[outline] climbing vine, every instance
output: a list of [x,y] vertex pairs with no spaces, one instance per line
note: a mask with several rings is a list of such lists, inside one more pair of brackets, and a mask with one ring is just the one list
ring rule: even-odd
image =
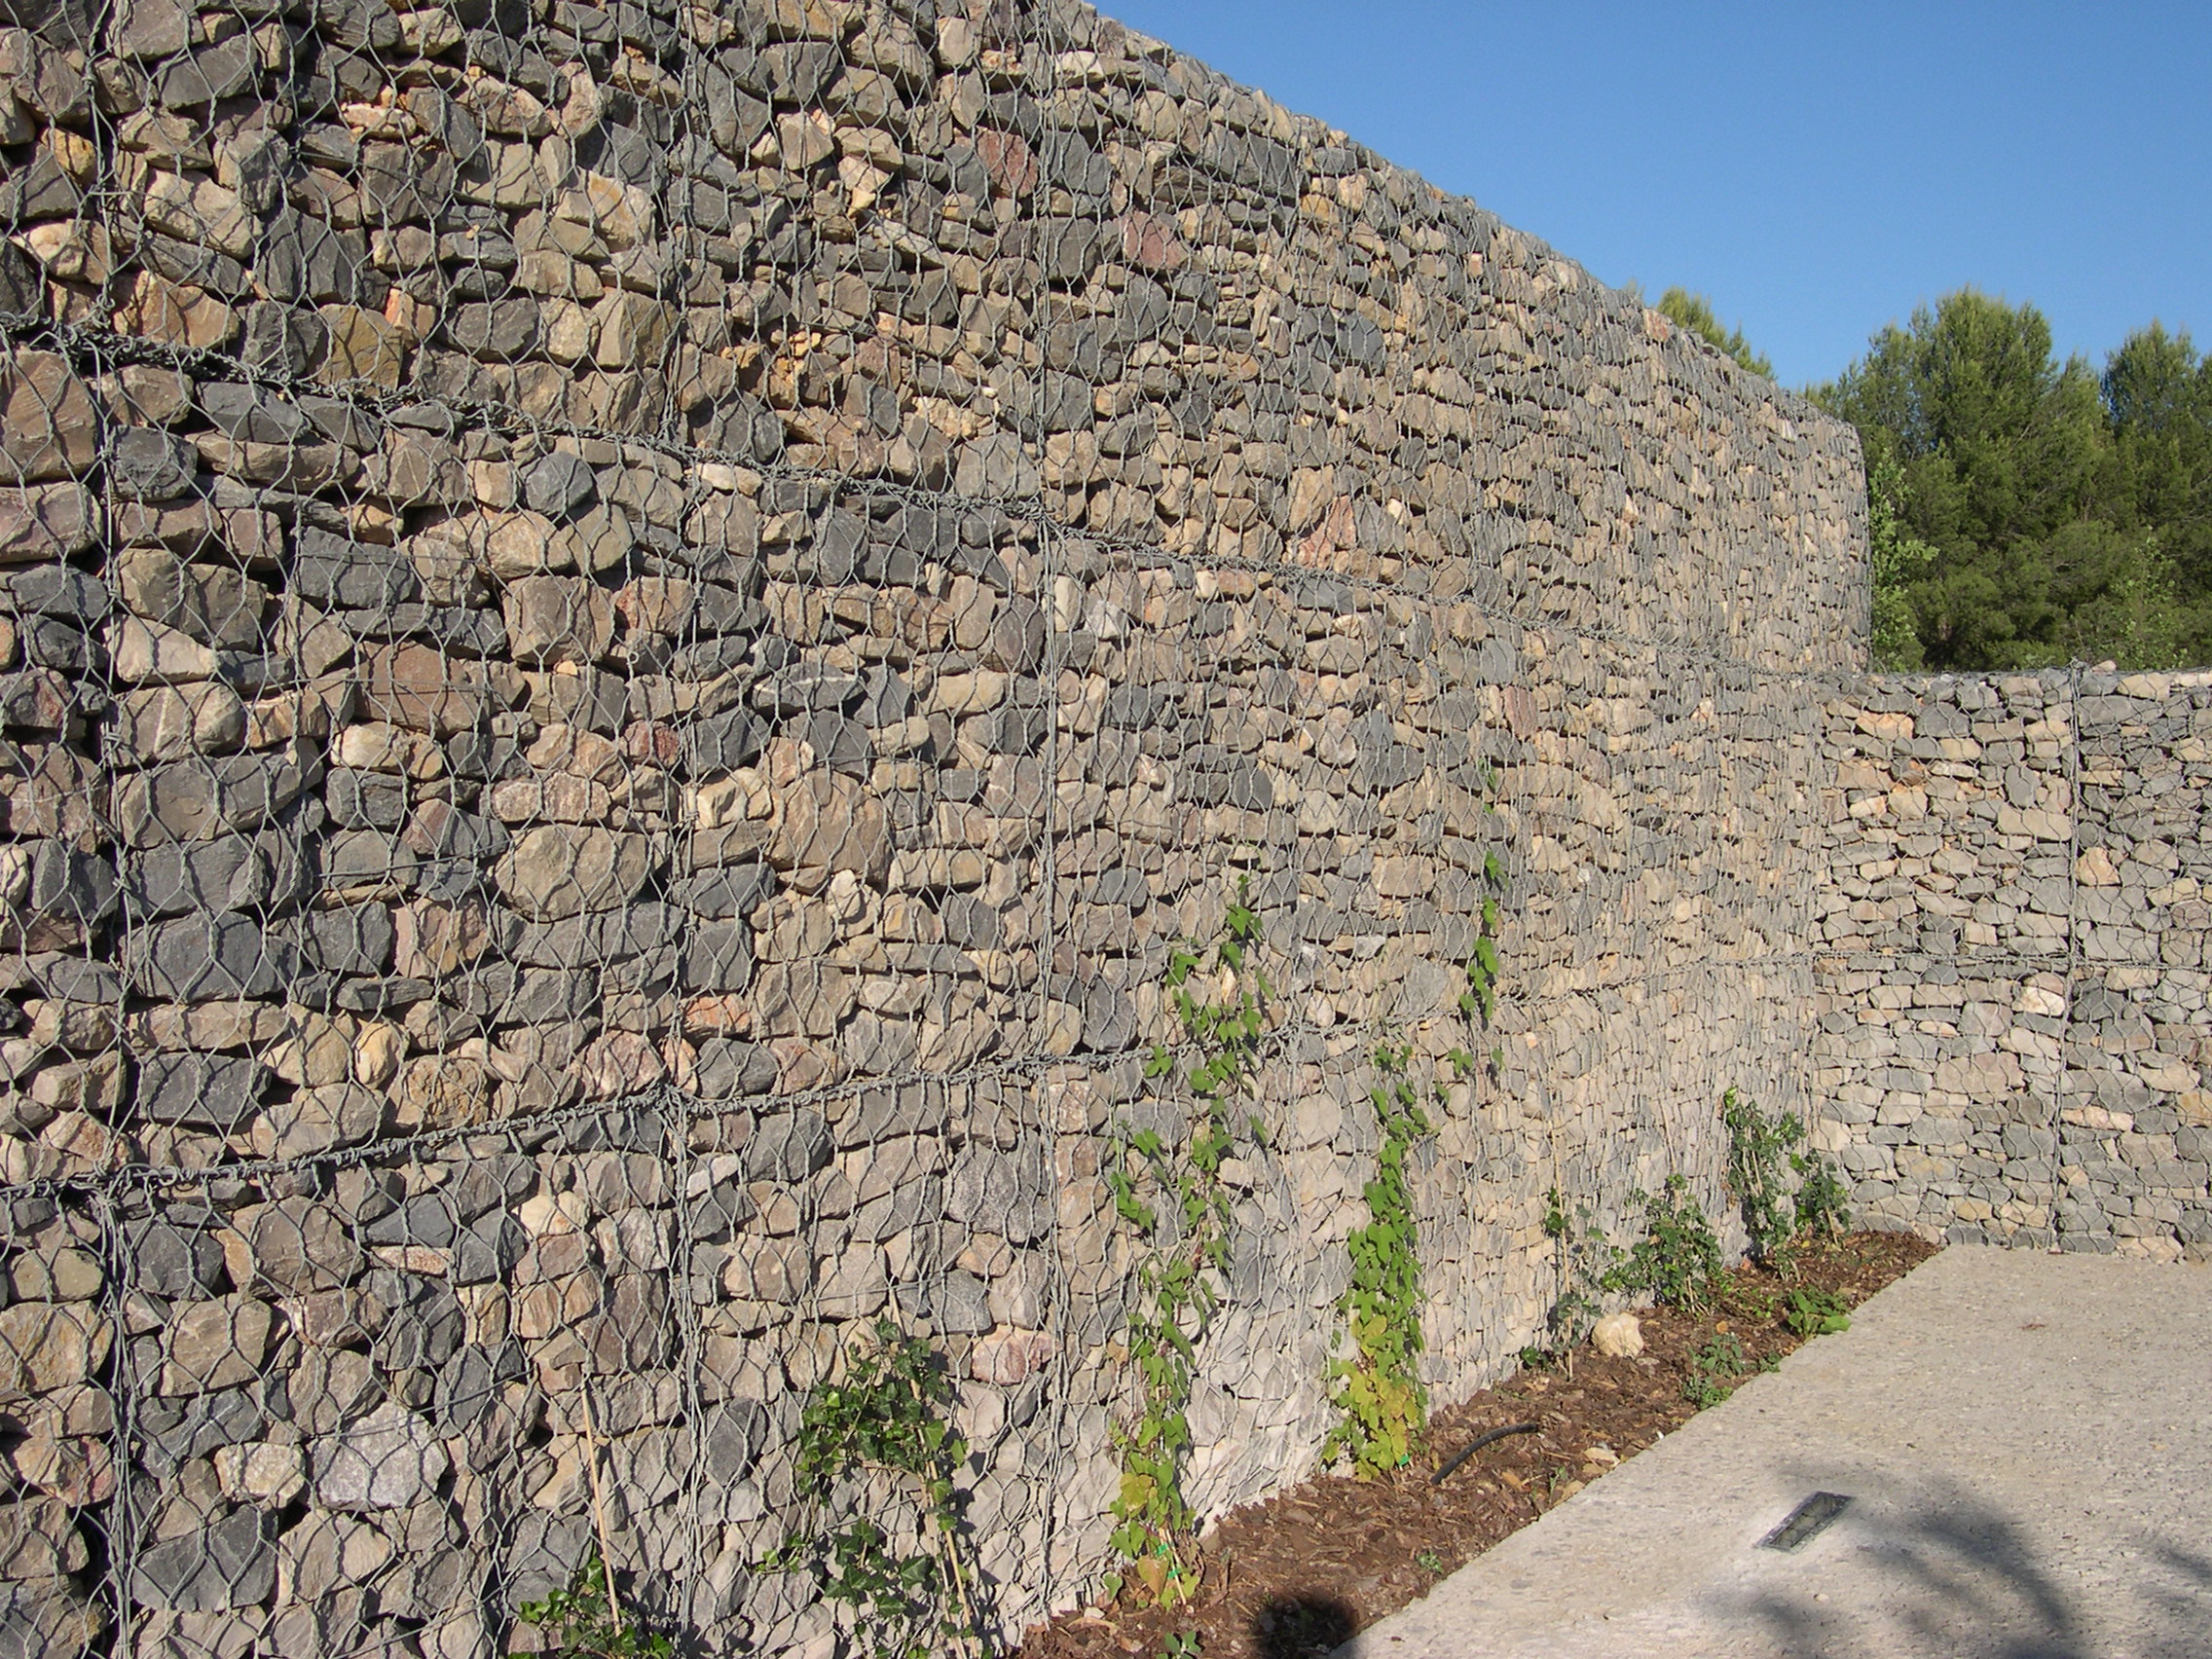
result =
[[1418,1356],[1422,1349],[1417,1228],[1405,1160],[1417,1140],[1432,1129],[1407,1070],[1411,1049],[1384,1046],[1374,1052],[1378,1084],[1371,1093],[1382,1132],[1377,1172],[1364,1189],[1370,1220],[1348,1235],[1351,1278],[1339,1304],[1352,1347],[1352,1357],[1331,1361],[1332,1402],[1343,1416],[1324,1443],[1325,1457],[1348,1455],[1363,1480],[1397,1467],[1410,1460],[1424,1421],[1425,1392],[1418,1375]]
[[818,1493],[840,1481],[885,1476],[914,1512],[924,1549],[903,1554],[879,1519],[864,1514],[837,1526],[793,1534],[770,1561],[775,1568],[814,1570],[827,1598],[851,1609],[856,1634],[873,1659],[927,1659],[931,1654],[983,1650],[971,1591],[973,1569],[962,1558],[961,1506],[952,1479],[968,1449],[946,1421],[952,1387],[940,1355],[922,1338],[906,1338],[889,1317],[876,1320],[871,1344],[848,1350],[842,1380],[816,1392],[803,1408],[797,1451],[797,1473]]
[[1120,1163],[1108,1176],[1118,1216],[1133,1233],[1138,1252],[1126,1335],[1140,1393],[1135,1419],[1116,1431],[1123,1477],[1113,1505],[1113,1546],[1129,1564],[1128,1580],[1115,1574],[1110,1595],[1130,1580],[1143,1598],[1165,1607],[1187,1603],[1197,1591],[1200,1572],[1193,1542],[1194,1517],[1180,1486],[1191,1436],[1188,1418],[1198,1346],[1221,1297],[1220,1278],[1227,1272],[1232,1209],[1220,1170],[1234,1144],[1236,1102],[1248,1093],[1272,990],[1256,960],[1261,932],[1244,878],[1211,945],[1183,940],[1170,950],[1165,984],[1182,1038],[1178,1050],[1155,1047],[1144,1073],[1156,1089],[1189,1092],[1188,1133],[1178,1141],[1151,1127],[1123,1130]]
[[1494,1014],[1500,969],[1496,940],[1500,915],[1498,896],[1504,888],[1504,871],[1494,852],[1485,852],[1483,878],[1487,890],[1482,898],[1480,930],[1464,971],[1468,988],[1459,999],[1460,1013],[1471,1022],[1478,1020],[1487,1029]]
[[542,1600],[518,1607],[519,1621],[541,1628],[543,1644],[536,1659],[674,1659],[675,1647],[672,1639],[640,1623],[634,1611],[627,1616],[603,1555],[595,1554],[577,1570],[567,1589],[554,1589]]
[[[1410,1461],[1425,1422],[1426,1394],[1419,1377],[1419,1356],[1425,1346],[1420,1321],[1420,1272],[1418,1230],[1406,1163],[1412,1148],[1433,1128],[1411,1071],[1413,1047],[1383,1045],[1373,1052],[1378,1082],[1371,1093],[1380,1134],[1377,1172],[1363,1190],[1370,1219],[1347,1236],[1351,1274],[1340,1303],[1350,1355],[1331,1361],[1332,1403],[1340,1415],[1324,1445],[1324,1456],[1347,1456],[1361,1478],[1371,1478]],[[1497,941],[1505,873],[1495,851],[1485,851],[1479,930],[1463,971],[1466,986],[1456,1006],[1470,1027],[1489,1027],[1496,1009],[1500,969]],[[1455,1047],[1447,1057],[1461,1081],[1474,1074],[1477,1061],[1464,1048]],[[1481,766],[1486,814],[1494,812],[1495,769],[1488,761]],[[1490,1052],[1493,1068],[1503,1057],[1495,1047]]]

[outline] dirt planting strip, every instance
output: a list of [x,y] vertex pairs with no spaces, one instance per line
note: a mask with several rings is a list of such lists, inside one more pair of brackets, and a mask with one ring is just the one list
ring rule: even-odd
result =
[[[1644,1349],[1638,1357],[1604,1357],[1584,1346],[1567,1366],[1528,1370],[1438,1415],[1414,1464],[1366,1484],[1324,1474],[1224,1518],[1203,1542],[1206,1577],[1197,1603],[1169,1613],[1126,1604],[1068,1613],[1027,1633],[1018,1659],[1158,1659],[1178,1635],[1197,1634],[1204,1659],[1304,1659],[1327,1653],[1365,1627],[1426,1594],[1440,1579],[1687,1420],[1696,1411],[1687,1394],[1696,1356],[1732,1335],[1754,1372],[1801,1345],[1779,1311],[1790,1289],[1827,1290],[1853,1308],[1932,1255],[1936,1247],[1910,1235],[1862,1234],[1801,1251],[1787,1280],[1761,1266],[1739,1270],[1720,1305],[1695,1316],[1661,1308],[1639,1314]],[[1482,1435],[1532,1421],[1534,1431],[1505,1434],[1477,1450],[1440,1482],[1435,1475]]]

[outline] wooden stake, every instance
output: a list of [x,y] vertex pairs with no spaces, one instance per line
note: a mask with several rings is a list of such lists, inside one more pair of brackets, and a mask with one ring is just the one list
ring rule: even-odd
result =
[[610,1544],[604,1490],[600,1468],[600,1449],[592,1408],[589,1380],[586,1376],[580,1382],[585,1439],[596,1527],[600,1545],[602,1567],[614,1633],[618,1639],[623,1630],[621,1605],[612,1575]]

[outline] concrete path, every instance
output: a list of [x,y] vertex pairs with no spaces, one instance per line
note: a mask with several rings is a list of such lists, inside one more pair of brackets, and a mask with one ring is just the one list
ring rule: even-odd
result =
[[[1441,1584],[1426,1600],[1377,1625],[1341,1650],[1346,1659],[2204,1659],[2212,1654],[2212,1270],[2092,1257],[1952,1247],[1862,1307],[1849,1332],[1820,1339]],[[1850,1508],[1795,1555],[1756,1547],[1804,1498],[1820,1490],[1852,1495]]]

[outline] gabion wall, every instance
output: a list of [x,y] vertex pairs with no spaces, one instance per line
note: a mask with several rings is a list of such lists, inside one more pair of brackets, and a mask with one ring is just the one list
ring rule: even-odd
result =
[[2212,677],[2078,672],[2008,677],[1876,681],[1854,688],[1832,706],[1837,810],[1823,931],[1821,1023],[1811,1083],[1866,1219],[1954,1239],[2119,1252],[2164,1260],[2212,1258],[2212,1094],[2203,1086],[2212,1051],[2211,851],[2205,814],[2212,783]]
[[[1369,1054],[1410,1041],[1423,1083],[1456,1046],[1496,1057],[1447,1090],[1417,1160],[1431,1382],[1447,1400],[1494,1376],[1540,1328],[1556,1283],[1539,1217],[1554,1184],[1618,1222],[1628,1192],[1681,1171],[1717,1206],[1717,1097],[1730,1085],[1800,1110],[1824,832],[1824,706],[1865,636],[1862,492],[1851,435],[1468,204],[1078,6],[471,0],[396,10],[376,0],[65,0],[0,39],[0,487],[1,1170],[0,1623],[23,1652],[485,1658],[535,1639],[511,1615],[607,1542],[636,1599],[699,1651],[831,1652],[837,1637],[808,1579],[765,1568],[793,1515],[798,1412],[859,1324],[889,1313],[953,1365],[987,1611],[1007,1631],[1079,1596],[1105,1565],[1129,1253],[1101,1178],[1122,1128],[1182,1112],[1143,1081],[1171,941],[1212,934],[1243,875],[1264,922],[1272,1027],[1241,1146],[1229,1299],[1203,1350],[1190,1488],[1210,1514],[1308,1473],[1329,1419],[1323,1378],[1375,1139]],[[1486,1032],[1456,1014],[1490,855],[1503,862],[1505,1003]]]

